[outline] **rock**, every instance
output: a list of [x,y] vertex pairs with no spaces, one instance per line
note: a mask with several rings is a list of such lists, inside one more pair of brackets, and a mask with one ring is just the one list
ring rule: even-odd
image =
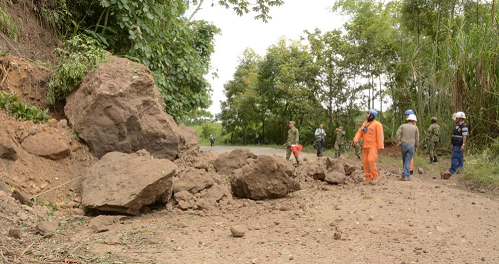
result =
[[39,130],[39,127],[37,126],[33,126],[29,128],[28,133],[30,136],[37,134]]
[[418,168],[418,174],[424,174],[424,169],[422,168]]
[[67,143],[63,140],[55,132],[43,131],[33,135],[28,136],[21,144],[22,148],[30,154],[49,159],[56,160],[62,159],[69,156],[71,151]]
[[194,199],[194,196],[190,193],[187,191],[182,191],[174,194],[174,199],[178,202],[183,201],[188,202]]
[[300,184],[292,177],[288,176],[284,168],[275,160],[273,156],[267,155],[262,155],[255,159],[240,169],[234,172],[234,176],[231,182],[231,188],[234,195],[241,198],[247,198],[256,200],[265,199],[279,198],[287,196],[290,193],[301,189]]
[[3,191],[5,194],[10,193],[10,189],[6,183],[4,183],[1,179],[0,182],[0,191]]
[[21,212],[17,212],[19,213],[17,214],[19,218],[19,220],[24,221],[22,222],[29,220],[29,216],[25,213],[20,211]]
[[80,216],[84,216],[85,215],[85,211],[83,209],[77,208],[72,208],[70,211],[72,215]]
[[198,159],[194,162],[193,167],[197,169],[203,169],[207,171],[211,168],[212,168],[215,161],[220,155],[218,152],[211,150],[207,151],[199,152]]
[[209,203],[204,199],[198,199],[195,204],[200,210],[207,209],[210,207]]
[[324,180],[325,181],[330,184],[338,185],[339,184],[344,184],[346,180],[347,179],[345,174],[337,171],[326,172],[326,176]]
[[227,188],[227,187],[220,185],[213,185],[211,188],[207,189],[203,196],[210,204],[214,204],[218,202],[224,198],[225,197],[232,199],[232,197],[231,193]]
[[152,159],[150,155],[145,151],[141,151],[131,154],[112,152],[107,154],[100,160],[91,166],[88,170],[82,184],[82,203],[86,208],[103,212],[112,212],[116,213],[137,215],[142,207],[148,205],[152,204],[158,201],[167,202],[171,195],[173,180],[173,176],[176,172],[177,168],[173,162],[163,159]]
[[233,237],[244,237],[247,230],[247,227],[243,225],[233,225],[235,226],[231,226],[230,230],[232,234]]
[[77,152],[80,148],[79,144],[75,141],[72,141],[70,145],[71,145],[71,152]]
[[346,164],[345,162],[344,167],[345,174],[348,176],[351,176],[356,170],[356,169],[355,165]]
[[342,236],[342,235],[340,231],[336,231],[334,234],[334,239],[336,240],[340,240]]
[[450,178],[452,175],[450,172],[446,171],[445,172],[441,172],[441,177],[442,179],[446,179],[446,180]]
[[185,201],[180,201],[178,204],[178,208],[182,210],[186,210],[192,208],[192,206],[189,202]]
[[179,151],[178,158],[184,162],[191,163],[196,162],[199,158],[199,136],[197,132],[194,128],[185,126],[186,125],[182,124],[178,127],[179,135]]
[[18,189],[14,189],[14,190],[12,193],[12,197],[19,201],[21,204],[29,206],[33,206],[33,204],[31,200],[30,201],[30,196]]
[[109,152],[117,152],[132,153],[145,148],[153,157],[174,160],[179,152],[179,132],[178,127],[173,118],[164,111],[165,107],[162,97],[155,85],[152,74],[145,66],[123,58],[108,56],[107,61],[86,75],[79,88],[71,93],[66,100],[65,113],[73,127],[78,131],[79,135],[87,144],[92,154],[100,158]]
[[57,123],[57,127],[60,129],[66,129],[68,128],[68,124],[66,119],[62,119]]
[[9,229],[8,233],[8,237],[11,237],[17,239],[21,239],[22,233],[21,235],[21,230],[17,228],[12,228],[10,229]]
[[123,219],[123,216],[115,216],[101,215],[91,219],[88,226],[95,232],[97,233],[109,231],[113,225]]
[[44,236],[50,235],[56,232],[58,227],[58,222],[56,221],[49,222],[47,221],[41,221],[43,222],[39,222],[36,227],[35,230],[36,233],[41,235]]
[[11,138],[7,135],[1,132],[0,133],[0,158],[14,161],[18,159],[17,150],[16,146]]
[[238,148],[227,154],[228,153],[221,154],[214,162],[214,167],[219,174],[226,175],[233,173],[237,169],[241,168],[247,164],[247,159],[256,159],[256,155],[255,155],[250,151],[248,149]]
[[176,193],[184,191],[187,191],[193,194],[197,193],[214,185],[214,181],[210,173],[206,172],[205,170],[193,169],[188,169],[178,175],[174,182],[173,188],[173,192]]

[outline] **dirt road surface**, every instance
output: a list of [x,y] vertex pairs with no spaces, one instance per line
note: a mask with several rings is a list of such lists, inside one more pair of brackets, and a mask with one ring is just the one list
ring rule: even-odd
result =
[[[227,205],[205,211],[156,210],[144,215],[127,219],[103,233],[94,233],[81,221],[69,221],[62,240],[47,240],[44,251],[48,254],[55,252],[71,252],[72,256],[79,256],[91,263],[200,263],[212,264],[228,263],[407,263],[499,263],[499,202],[496,196],[466,191],[456,176],[448,180],[441,180],[437,170],[414,176],[411,182],[397,181],[401,170],[394,165],[380,164],[381,182],[376,186],[366,186],[359,184],[335,186],[312,180],[302,184],[303,190],[292,194],[284,199],[261,201],[235,199]],[[229,228],[234,225],[245,225],[249,228],[243,238],[233,238]],[[284,151],[252,147],[252,151],[257,154],[273,154],[284,155]],[[215,147],[217,151],[230,151],[234,147]],[[356,160],[350,162],[360,166]]]

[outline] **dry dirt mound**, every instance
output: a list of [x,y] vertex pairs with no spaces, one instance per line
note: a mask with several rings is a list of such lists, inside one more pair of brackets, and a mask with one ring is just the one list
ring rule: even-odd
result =
[[337,158],[325,157],[327,158],[318,159],[305,163],[297,169],[297,175],[303,178],[308,177],[312,178],[316,180],[324,181],[330,184],[344,184],[348,182],[359,182],[363,180],[361,175],[355,173],[357,170],[357,166],[349,160],[342,158]]
[[130,154],[115,152],[108,153],[104,157],[89,168],[83,183],[82,193],[83,203],[86,208],[103,212],[138,215],[142,207],[152,204],[158,201],[167,202],[172,194],[173,176],[175,175],[177,168],[173,162],[165,159],[153,159],[147,151],[142,150],[136,153]]
[[94,155],[100,157],[109,152],[117,152],[132,153],[142,149],[147,150],[153,157],[174,160],[179,152],[179,143],[178,128],[173,118],[164,111],[165,107],[161,95],[156,87],[151,73],[145,66],[123,58],[108,56],[107,62],[102,64],[86,76],[78,89],[69,95],[65,108],[65,112],[70,122],[79,133],[80,138],[84,140]]

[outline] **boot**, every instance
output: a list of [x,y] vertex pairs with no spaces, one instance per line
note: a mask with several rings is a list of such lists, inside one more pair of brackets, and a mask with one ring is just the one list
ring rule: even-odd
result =
[[434,162],[434,160],[431,156],[430,159],[430,164]]
[[433,162],[437,163],[438,161],[437,156],[435,156],[433,160]]

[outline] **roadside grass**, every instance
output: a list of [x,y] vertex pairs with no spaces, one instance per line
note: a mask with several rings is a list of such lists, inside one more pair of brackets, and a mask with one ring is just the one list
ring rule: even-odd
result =
[[484,188],[494,193],[499,194],[499,164],[492,162],[487,162],[482,156],[478,155],[479,156],[471,156],[466,158],[463,179],[474,186]]

